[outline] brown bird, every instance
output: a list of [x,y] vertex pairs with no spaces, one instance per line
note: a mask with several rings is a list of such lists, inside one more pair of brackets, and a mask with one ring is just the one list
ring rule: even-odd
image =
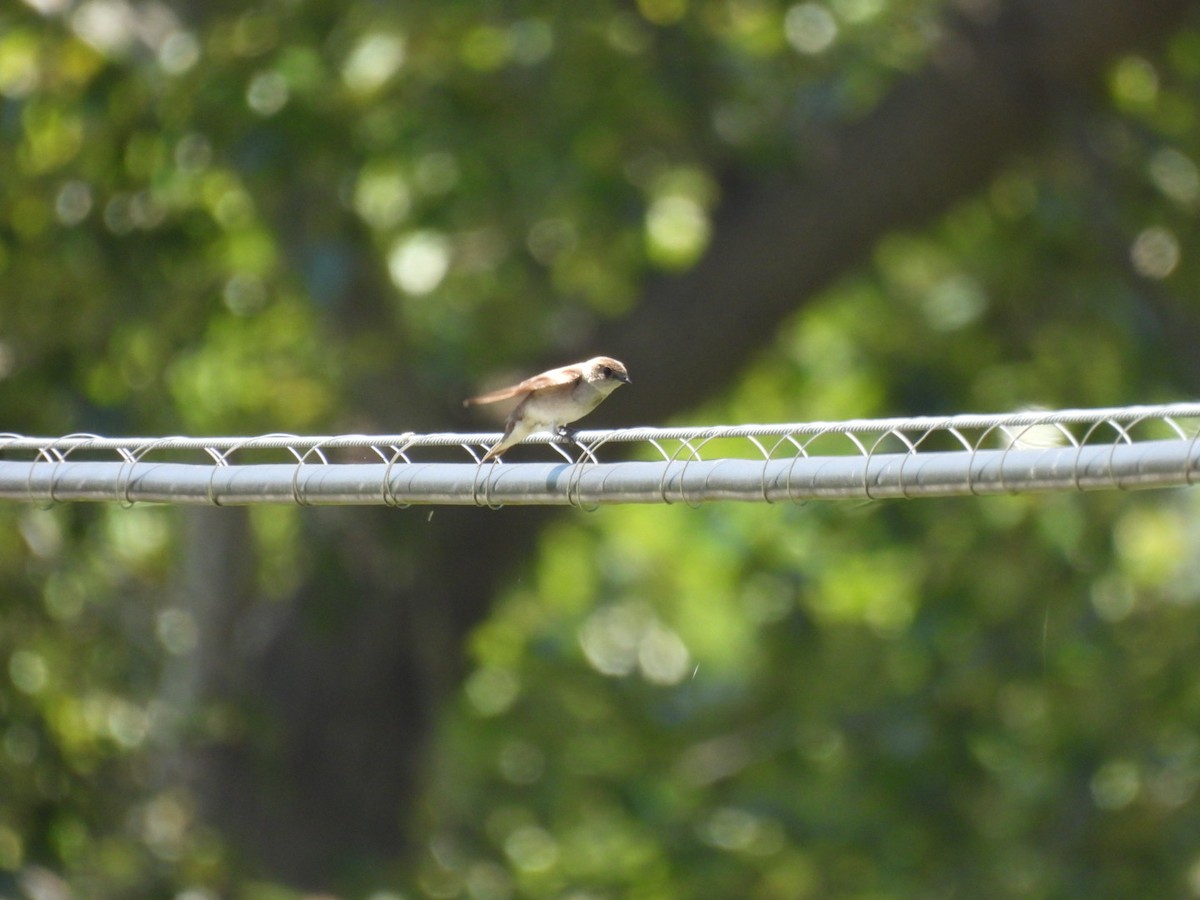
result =
[[626,368],[622,363],[612,358],[600,356],[584,362],[547,371],[514,385],[465,400],[463,406],[487,404],[515,397],[522,398],[508,418],[503,438],[488,451],[482,461],[489,461],[534,432],[551,431],[569,437],[571,432],[565,427],[589,413],[620,385],[631,383]]

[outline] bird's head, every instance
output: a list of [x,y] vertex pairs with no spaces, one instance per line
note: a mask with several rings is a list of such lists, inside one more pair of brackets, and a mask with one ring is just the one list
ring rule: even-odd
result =
[[589,360],[584,365],[585,378],[588,382],[611,391],[623,384],[631,383],[626,368],[623,363],[608,357],[600,356]]

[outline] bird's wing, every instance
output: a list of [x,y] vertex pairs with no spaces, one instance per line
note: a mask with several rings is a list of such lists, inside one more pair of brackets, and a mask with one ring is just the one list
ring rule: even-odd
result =
[[487,404],[527,394],[534,391],[559,386],[573,385],[583,377],[583,371],[574,365],[538,374],[517,384],[464,400],[464,405],[469,406]]

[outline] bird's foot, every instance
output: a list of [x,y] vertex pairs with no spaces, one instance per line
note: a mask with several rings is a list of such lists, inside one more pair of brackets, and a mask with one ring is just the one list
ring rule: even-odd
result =
[[573,447],[579,455],[575,462],[582,462],[586,460],[597,462],[590,448],[579,440],[577,434],[577,429],[566,426],[559,426],[555,432],[555,443],[561,447]]

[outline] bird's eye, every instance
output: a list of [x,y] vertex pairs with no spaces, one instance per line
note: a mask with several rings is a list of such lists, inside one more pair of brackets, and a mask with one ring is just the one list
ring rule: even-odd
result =
[[602,370],[604,377],[608,378],[612,377],[613,373],[611,367],[605,366]]

